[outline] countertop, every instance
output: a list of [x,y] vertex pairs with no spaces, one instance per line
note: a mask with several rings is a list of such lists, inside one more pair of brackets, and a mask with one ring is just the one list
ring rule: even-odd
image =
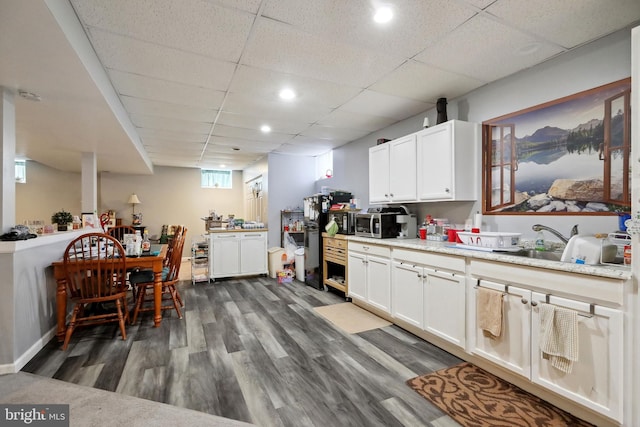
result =
[[348,241],[358,242],[406,249],[426,251],[451,255],[463,256],[467,258],[480,259],[525,266],[542,268],[572,273],[626,280],[632,276],[630,267],[621,265],[586,265],[524,257],[502,252],[488,252],[457,248],[446,242],[416,239],[379,239],[355,236],[349,236]]
[[210,228],[208,231],[209,234],[220,233],[226,233],[241,232],[245,233],[248,232],[266,232],[269,230],[266,228],[260,228],[248,229],[238,228],[234,229],[220,228]]

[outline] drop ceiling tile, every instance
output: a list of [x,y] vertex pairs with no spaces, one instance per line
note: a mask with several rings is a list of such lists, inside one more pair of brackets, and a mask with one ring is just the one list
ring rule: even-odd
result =
[[392,124],[398,121],[391,118],[353,112],[340,109],[334,111],[326,117],[319,121],[318,124],[323,126],[350,129],[372,132]]
[[428,45],[463,23],[477,12],[462,2],[433,0],[396,0],[388,4],[393,8],[394,18],[386,24],[377,24],[373,20],[375,2],[368,0],[351,0],[347,1],[319,0],[304,2],[297,0],[268,1],[263,14],[268,17],[289,24],[298,29],[325,39],[387,54],[409,58],[421,51]]
[[187,134],[208,134],[211,127],[210,123],[195,122],[175,119],[170,119],[162,117],[137,114],[131,114],[132,123],[137,127],[168,131],[183,132]]
[[235,93],[228,94],[228,96],[223,108],[223,113],[231,113],[261,117],[265,119],[288,120],[299,122],[312,123],[317,121],[331,112],[329,107],[319,105],[307,102],[302,102],[298,100],[286,101],[276,99],[253,97],[250,95]]
[[212,136],[216,137],[231,138],[238,138],[251,141],[270,143],[282,143],[280,141],[288,139],[295,135],[291,134],[285,134],[273,132],[268,133],[264,133],[258,130],[238,127],[228,126],[217,124],[214,128]]
[[394,121],[398,121],[425,111],[430,108],[431,104],[410,99],[386,94],[370,90],[364,90],[364,91],[341,107],[340,110],[380,117],[384,117],[394,119]]
[[263,0],[217,0],[217,2],[227,7],[234,8],[252,13],[252,14],[256,14]]
[[488,12],[500,18],[510,25],[517,27],[538,35],[542,38],[560,44],[568,49],[611,33],[613,28],[621,28],[640,20],[640,1],[636,0],[582,0],[578,2],[568,1],[522,0],[518,1],[510,0],[499,0],[487,8]]
[[324,154],[336,147],[332,144],[324,140],[317,140],[310,143],[305,143],[298,141],[294,141],[284,144],[274,151],[276,153],[311,156],[316,156]]
[[255,34],[245,49],[244,63],[251,66],[278,71],[282,73],[295,74],[311,78],[358,87],[366,87],[401,64],[404,59],[398,55],[384,54],[309,34],[278,22],[266,19],[259,19],[255,26]]
[[329,108],[334,108],[343,104],[358,94],[362,89],[360,88],[291,74],[245,66],[240,66],[234,76],[230,91],[234,93],[238,93],[253,96],[251,97],[279,100],[278,93],[284,88],[292,88],[297,94],[296,100],[303,103],[320,105]]
[[243,151],[255,152],[259,152],[263,153],[272,150],[291,138],[290,136],[283,138],[282,141],[272,141],[268,142],[262,141],[248,140],[240,138],[216,136],[212,136],[207,147],[208,150],[210,145],[240,149],[238,154]]
[[217,112],[215,110],[198,107],[194,107],[158,101],[144,99],[126,96],[121,96],[120,98],[127,111],[131,114],[136,114],[177,119],[181,120],[198,122],[213,123]]
[[371,133],[371,131],[346,127],[341,128],[339,127],[326,126],[318,124],[314,124],[295,138],[306,137],[339,141],[346,143],[360,138]]
[[[429,47],[423,52],[415,57],[416,60],[459,74],[483,81],[493,81],[543,61],[561,52],[559,47],[541,42],[526,34],[512,29],[494,20],[478,15],[473,18],[441,40],[436,46]],[[528,55],[521,55],[517,52],[525,46],[529,46],[534,43],[538,44],[538,50]]]
[[266,125],[270,126],[273,133],[288,134],[297,134],[309,128],[310,124],[305,122],[289,120],[282,120],[262,118],[249,115],[224,112],[222,112],[217,121],[217,125],[222,125],[238,127],[249,129],[260,129],[261,126]]
[[157,139],[162,139],[180,142],[199,142],[203,143],[207,140],[208,132],[199,134],[197,133],[187,133],[178,131],[164,130],[148,128],[138,128],[138,133],[143,141]]
[[115,70],[109,70],[109,76],[120,96],[130,96],[145,99],[204,108],[216,109],[220,109],[225,92],[196,86],[183,84]]
[[433,108],[438,98],[443,97],[454,98],[467,93],[485,84],[486,82],[469,77],[415,61],[407,61],[406,63],[372,85],[369,89],[388,94],[418,100],[426,103]]
[[97,30],[91,30],[90,35],[94,48],[103,65],[107,68],[143,75],[159,79],[217,90],[227,90],[236,64],[217,60],[171,48],[164,47],[154,44]]
[[144,146],[148,149],[173,149],[171,148],[183,149],[191,151],[196,150],[202,151],[205,145],[205,141],[201,142],[181,141],[172,139],[158,138],[151,138],[149,137],[144,139]]
[[177,50],[194,53],[225,61],[237,62],[254,20],[254,15],[234,9],[222,7],[210,1],[162,0],[145,1],[111,0],[107,2],[99,0],[73,0],[72,4],[83,24],[93,29],[98,29],[163,46],[171,47]]

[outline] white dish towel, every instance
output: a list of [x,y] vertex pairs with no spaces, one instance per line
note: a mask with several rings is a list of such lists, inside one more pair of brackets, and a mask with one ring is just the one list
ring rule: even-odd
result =
[[551,304],[540,303],[540,336],[539,345],[543,358],[551,360],[552,366],[566,373],[571,373],[572,369],[573,363],[578,361],[578,320],[576,311],[555,306]]

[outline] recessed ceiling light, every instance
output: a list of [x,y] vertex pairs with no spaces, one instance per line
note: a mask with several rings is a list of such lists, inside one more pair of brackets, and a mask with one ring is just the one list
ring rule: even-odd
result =
[[386,23],[390,21],[393,17],[393,12],[391,8],[387,6],[383,6],[378,8],[377,8],[374,15],[374,21],[378,23]]
[[36,101],[36,102],[41,100],[41,97],[35,93],[23,90],[19,90],[18,93],[22,98],[32,101]]
[[263,133],[269,133],[271,131],[271,127],[267,125],[262,125],[260,129]]
[[220,164],[219,166],[220,168],[224,168],[227,166],[224,164]]
[[295,92],[291,89],[287,88],[283,89],[282,89],[279,94],[280,98],[286,100],[290,100],[296,97],[296,96]]

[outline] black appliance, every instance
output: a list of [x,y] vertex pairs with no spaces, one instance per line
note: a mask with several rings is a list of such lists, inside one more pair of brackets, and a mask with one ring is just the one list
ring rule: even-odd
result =
[[356,216],[360,211],[346,210],[329,210],[329,221],[334,220],[338,226],[337,234],[342,234],[351,235],[355,234],[355,230]]
[[317,289],[324,289],[322,269],[323,261],[323,250],[322,235],[329,220],[329,210],[332,205],[338,203],[349,203],[352,197],[351,193],[338,191],[327,194],[316,194],[304,198],[305,244],[305,283]]

